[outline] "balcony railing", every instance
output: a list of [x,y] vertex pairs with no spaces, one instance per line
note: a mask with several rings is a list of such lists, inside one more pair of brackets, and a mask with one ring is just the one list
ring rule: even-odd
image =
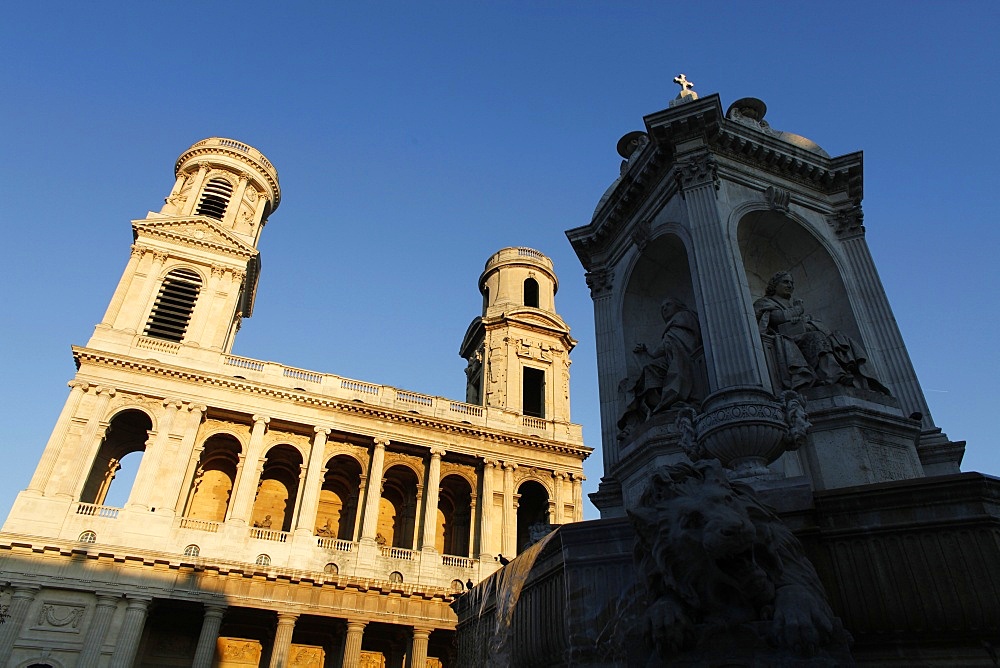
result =
[[222,524],[221,522],[204,520],[193,518],[181,518],[180,523],[180,528],[192,529],[214,533],[217,533]]
[[326,550],[352,553],[354,544],[353,541],[337,539],[326,537],[317,537],[317,546]]
[[121,509],[116,507],[111,507],[81,502],[77,504],[76,514],[88,516],[105,518],[110,519],[117,519]]
[[290,535],[290,532],[254,527],[250,528],[250,536],[257,539],[284,543],[287,542]]
[[381,546],[380,548],[383,556],[390,558],[402,560],[413,561],[414,559],[414,551],[407,549],[395,547]]
[[472,559],[464,557],[452,555],[442,555],[442,564],[445,566],[450,566],[462,568],[473,568],[474,562]]

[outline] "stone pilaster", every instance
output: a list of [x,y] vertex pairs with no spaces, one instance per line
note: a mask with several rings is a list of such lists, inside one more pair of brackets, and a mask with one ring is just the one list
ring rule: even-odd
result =
[[517,464],[512,462],[503,462],[503,490],[502,543],[502,553],[508,558],[513,558],[517,553],[516,539],[517,525],[517,517],[514,493],[513,471],[517,468]]
[[65,443],[71,421],[89,387],[88,383],[74,380],[69,383],[70,393],[44,450],[41,459],[29,484],[26,491],[33,495],[42,495],[45,489]]
[[[614,272],[606,268],[587,272],[585,277],[594,304],[595,334],[597,350],[600,408],[602,431],[602,442],[606,444],[616,444],[616,424],[618,419],[617,388],[621,379],[619,370],[626,370],[626,362],[623,351],[617,340],[614,309],[612,301]],[[617,447],[603,447],[602,453],[605,470],[610,470],[618,461]]]
[[441,464],[441,459],[445,452],[442,448],[435,447],[430,450],[431,456],[427,480],[427,486],[424,498],[424,513],[422,550],[436,550],[437,512],[438,508]]
[[253,415],[254,422],[246,459],[242,463],[242,470],[232,507],[231,520],[246,525],[249,521],[257,485],[257,475],[255,475],[262,453],[264,437],[270,418],[262,415]]
[[362,529],[361,540],[375,542],[383,476],[385,449],[389,442],[388,439],[375,438],[371,462],[371,467],[366,488],[364,515]]
[[206,342],[205,332],[211,328],[210,323],[212,319],[220,317],[216,304],[217,295],[225,290],[222,284],[224,277],[224,269],[218,265],[211,265],[207,282],[201,288],[187,327],[184,338],[185,343],[203,346]]
[[140,509],[149,509],[152,505],[150,499],[157,484],[162,484],[162,480],[159,475],[159,469],[168,448],[169,436],[178,412],[183,406],[182,402],[174,399],[165,399],[162,403],[164,411],[159,420],[159,426],[156,436],[148,446],[142,458],[130,496],[128,506]]
[[129,294],[123,303],[115,324],[115,329],[120,329],[130,333],[142,334],[146,324],[145,318],[149,315],[149,308],[160,285],[160,281],[167,258],[164,253],[146,248],[143,253],[142,259],[138,265],[136,277],[141,278],[135,289],[130,289]]
[[573,510],[573,520],[578,522],[583,520],[582,482],[587,478],[581,473],[572,473],[573,492],[572,490],[574,507]]
[[8,612],[9,617],[0,627],[0,657],[9,657],[23,625],[27,618],[27,614],[36,594],[40,590],[40,586],[32,585],[13,585],[13,590]]
[[189,421],[180,446],[180,453],[189,452],[188,462],[183,475],[177,487],[178,491],[174,508],[176,515],[183,514],[192,490],[193,480],[197,465],[204,450],[204,444],[196,447],[196,440],[198,436],[199,427],[204,416],[207,411],[207,406],[203,405],[188,404],[188,409],[190,413]]
[[104,644],[106,635],[117,607],[119,596],[111,593],[98,593],[96,605],[83,642],[83,647],[77,659],[76,668],[96,668],[100,663],[101,651]]
[[322,470],[326,443],[332,429],[319,426],[314,428],[315,435],[309,457],[307,473],[304,482],[304,491],[295,531],[298,534],[308,536],[314,535],[318,506],[323,480]]
[[129,597],[123,622],[116,641],[109,668],[132,668],[138,649],[151,599],[147,598],[133,598]]
[[288,664],[290,648],[295,624],[300,615],[294,613],[278,612],[278,621],[271,655],[270,668],[285,668]]
[[426,668],[428,644],[430,634],[433,629],[413,628],[410,660],[409,664],[410,668]]
[[675,176],[681,193],[686,203],[692,238],[691,246],[696,265],[707,269],[701,271],[701,286],[700,317],[710,391],[735,386],[760,386],[770,389],[769,375],[764,365],[763,352],[755,350],[753,342],[760,340],[754,317],[741,285],[717,202],[718,179],[716,161],[710,153],[703,152],[677,161]]
[[192,666],[192,668],[211,668],[213,661],[221,624],[226,610],[226,606],[214,604],[206,604],[204,614],[203,621]]
[[[90,417],[78,444],[77,452],[62,459],[75,463],[79,462],[83,464],[82,470],[89,471],[98,452],[109,425],[105,418],[111,399],[117,393],[113,387],[99,386],[96,390],[97,398]],[[74,500],[79,500],[87,479],[87,475],[79,475],[77,470],[72,471],[64,470],[64,478],[59,494],[69,497]]]
[[348,620],[346,633],[343,662],[343,668],[359,668],[360,662],[363,633],[367,622],[359,620]]
[[499,464],[498,460],[484,459],[482,474],[482,498],[480,510],[480,523],[479,560],[484,561],[493,558],[493,527],[494,489],[494,479],[495,471]]
[[198,171],[194,176],[192,186],[189,191],[188,198],[183,207],[183,215],[193,215],[201,198],[203,188],[207,175],[212,166],[207,162],[203,162],[198,165]]
[[99,327],[109,328],[113,326],[118,314],[135,278],[136,272],[144,251],[140,248],[134,245],[131,248],[129,260],[102,320]]
[[555,508],[552,524],[562,524],[565,522],[564,513],[563,487],[566,477],[566,473],[556,472],[553,475],[553,500]]

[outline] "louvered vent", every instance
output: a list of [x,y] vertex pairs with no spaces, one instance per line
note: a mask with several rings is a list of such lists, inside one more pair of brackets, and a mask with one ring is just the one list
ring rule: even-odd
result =
[[215,178],[208,181],[205,187],[196,212],[197,214],[207,216],[218,220],[222,220],[224,215],[233,191],[233,187],[227,180],[219,178]]
[[145,331],[145,336],[179,342],[183,339],[201,287],[201,278],[194,272],[187,269],[177,269],[168,273],[163,282],[151,312]]

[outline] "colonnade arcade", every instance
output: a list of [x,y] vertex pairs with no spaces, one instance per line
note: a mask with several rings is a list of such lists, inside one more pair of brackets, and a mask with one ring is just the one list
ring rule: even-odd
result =
[[[202,417],[191,443],[184,477],[179,483],[174,511],[188,527],[204,528],[223,523],[247,525],[255,538],[286,541],[285,535],[295,533],[333,541],[374,542],[384,550],[427,550],[467,558],[519,553],[532,539],[533,530],[580,519],[582,474],[554,471],[448,451],[439,446],[428,447],[275,420],[255,414],[251,421],[197,407]],[[96,451],[90,473],[78,496],[80,502],[103,506],[120,460],[131,452],[146,452],[135,482],[152,479],[166,485],[153,467],[163,459],[162,452],[154,452],[166,439],[158,438],[156,410],[126,406],[115,412],[95,436]],[[138,485],[132,485],[130,503],[135,500]],[[163,401],[168,408],[179,402]]]

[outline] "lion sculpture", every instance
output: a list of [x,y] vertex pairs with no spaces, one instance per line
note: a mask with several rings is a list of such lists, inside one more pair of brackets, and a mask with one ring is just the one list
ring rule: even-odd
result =
[[638,537],[634,553],[638,574],[645,583],[649,598],[646,610],[647,630],[659,657],[701,647],[718,633],[746,627],[769,629],[763,635],[769,646],[786,649],[801,655],[812,655],[836,636],[842,638],[846,633],[832,612],[813,566],[805,557],[798,541],[770,508],[758,501],[749,486],[729,481],[717,459],[661,467],[653,473],[637,508],[628,512]]

